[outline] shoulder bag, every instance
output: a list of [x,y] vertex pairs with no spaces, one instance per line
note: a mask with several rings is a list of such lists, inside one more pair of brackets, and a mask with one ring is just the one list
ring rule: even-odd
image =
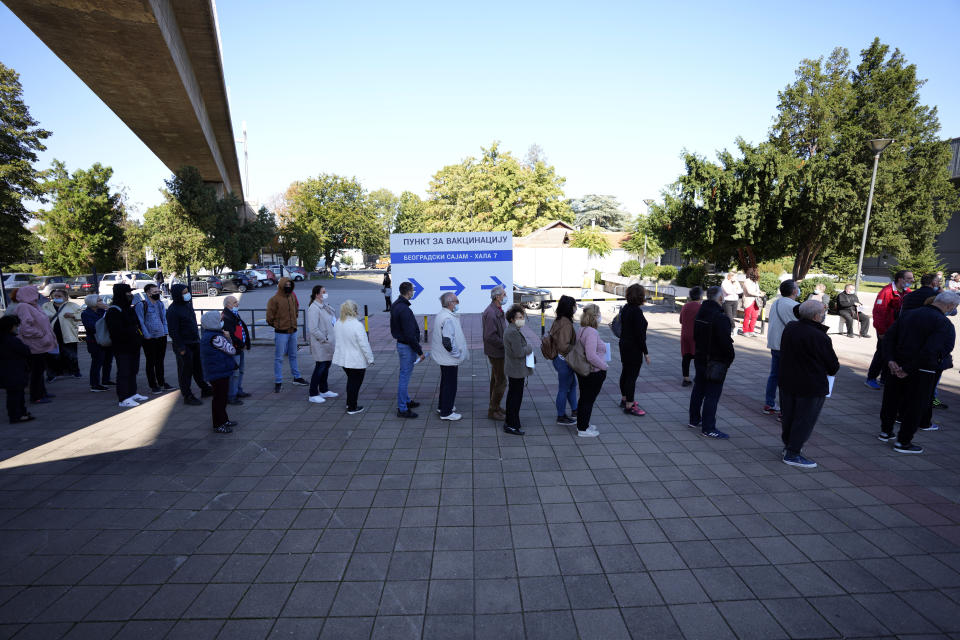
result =
[[591,366],[587,359],[584,346],[581,340],[577,339],[575,335],[573,344],[566,356],[566,360],[569,366],[580,376],[588,376],[591,371]]

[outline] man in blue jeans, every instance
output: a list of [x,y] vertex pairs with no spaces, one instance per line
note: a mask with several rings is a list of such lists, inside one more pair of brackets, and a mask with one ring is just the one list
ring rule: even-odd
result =
[[267,302],[266,321],[274,329],[275,339],[275,356],[274,365],[275,383],[274,392],[279,393],[282,388],[282,372],[283,356],[287,356],[293,377],[292,384],[305,387],[308,383],[302,377],[298,368],[297,355],[297,339],[299,312],[299,306],[297,298],[293,292],[294,284],[289,278],[283,277],[278,281],[278,292]]
[[397,340],[397,350],[399,358],[399,372],[397,402],[397,416],[405,418],[415,418],[419,416],[411,410],[420,404],[410,399],[408,392],[408,386],[414,365],[425,358],[420,343],[420,334],[418,325],[410,304],[410,300],[413,296],[413,284],[405,281],[399,285],[400,296],[392,306],[390,320],[391,335]]
[[780,345],[783,331],[787,324],[797,319],[795,312],[799,290],[794,280],[789,279],[782,282],[780,286],[780,297],[772,303],[767,319],[767,347],[771,352],[771,367],[767,382],[765,394],[765,403],[762,411],[766,414],[779,414],[782,408],[776,403],[777,396],[780,361]]

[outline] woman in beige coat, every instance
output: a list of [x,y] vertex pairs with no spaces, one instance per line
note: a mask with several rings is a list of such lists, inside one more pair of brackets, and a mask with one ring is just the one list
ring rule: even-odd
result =
[[309,401],[313,403],[323,403],[328,398],[336,398],[338,394],[329,390],[328,385],[328,376],[335,348],[334,326],[336,322],[336,312],[327,302],[328,295],[325,288],[321,285],[315,285],[312,290],[310,303],[306,315],[306,325],[311,353],[316,362],[311,378],[309,390]]

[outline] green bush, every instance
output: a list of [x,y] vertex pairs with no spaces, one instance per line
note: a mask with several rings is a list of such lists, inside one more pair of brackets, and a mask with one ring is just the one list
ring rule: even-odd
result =
[[32,273],[36,275],[46,275],[42,264],[38,263],[34,264],[21,263],[19,264],[11,264],[3,268],[3,273]]
[[831,278],[823,277],[816,277],[814,278],[805,278],[800,284],[800,294],[798,298],[799,301],[805,301],[814,291],[815,286],[820,283],[825,284],[825,293],[829,294],[831,298],[836,294],[837,290],[834,282]]
[[601,271],[597,269],[594,269],[594,280],[595,284],[602,284],[603,280]]
[[659,267],[657,275],[659,280],[668,282],[672,281],[677,277],[678,273],[676,267],[669,265],[663,265]]
[[708,288],[712,286],[720,286],[725,278],[725,273],[718,273],[716,274],[711,274],[705,275],[702,281],[702,285],[704,289]]
[[629,260],[622,263],[619,270],[619,275],[625,277],[640,275],[642,270],[640,262],[636,260]]
[[684,287],[702,286],[703,280],[707,273],[705,264],[694,264],[682,267],[677,276],[677,284]]
[[758,284],[760,288],[766,295],[768,300],[771,300],[777,296],[779,292],[780,281],[779,274],[776,274],[770,271],[764,271],[759,274]]
[[784,272],[789,274],[792,273],[793,261],[788,258],[783,258],[776,260],[769,260],[761,262],[757,265],[758,272],[770,272],[777,276]]
[[645,278],[652,278],[657,276],[658,271],[659,267],[655,263],[651,262],[644,265],[643,266],[640,272],[640,275]]

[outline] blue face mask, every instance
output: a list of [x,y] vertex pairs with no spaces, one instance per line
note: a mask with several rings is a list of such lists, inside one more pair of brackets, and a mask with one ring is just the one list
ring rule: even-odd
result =
[[192,297],[191,293],[185,293],[184,292],[183,297],[184,302],[189,302],[192,298]]
[[459,308],[459,304],[458,304],[454,306],[452,310],[454,313],[458,312]]
[[231,312],[236,315],[239,315],[239,307],[234,307],[230,309]]

